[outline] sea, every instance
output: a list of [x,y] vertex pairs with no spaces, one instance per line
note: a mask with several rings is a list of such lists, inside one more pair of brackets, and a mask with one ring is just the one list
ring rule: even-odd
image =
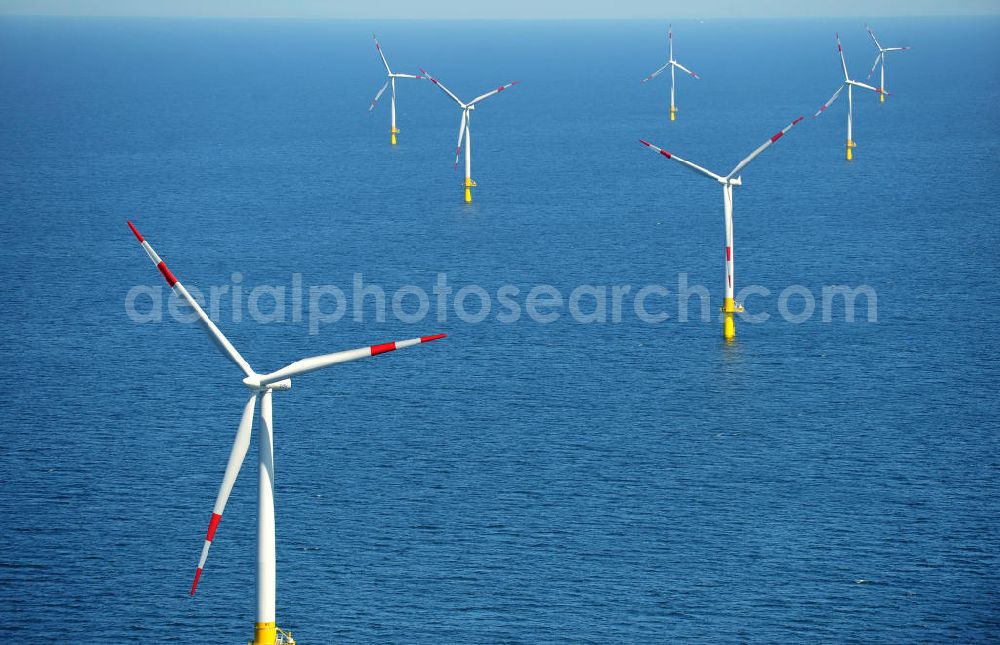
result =
[[[278,625],[302,643],[983,643],[1000,641],[1000,445],[997,158],[1000,153],[1000,21],[997,17],[673,20],[675,57],[701,79],[677,74],[677,121],[669,121],[669,76],[639,82],[667,61],[667,21],[348,21],[1,17],[0,22],[0,359],[4,384],[0,407],[0,626],[9,642],[239,643],[252,638],[255,608],[257,433],[221,522],[195,598],[188,593],[246,393],[240,370],[222,356],[169,291],[125,224],[130,219],[258,373],[304,357],[443,332],[446,339],[301,376],[274,397]],[[722,175],[799,115],[806,117],[743,170],[734,197],[735,288],[744,308],[732,343],[722,338],[725,238],[721,185],[641,146],[640,138]],[[367,111],[386,75],[371,36],[375,33],[395,72],[432,74],[464,101],[516,79],[520,83],[478,104],[471,115],[473,202],[466,205],[454,156],[461,110],[427,80],[398,80],[398,145],[390,145],[389,93]],[[834,35],[839,32],[850,74],[863,83],[876,55],[866,20],[884,45],[913,47],[887,59],[885,103],[866,89],[854,92],[854,160],[845,160],[847,93],[817,119],[811,117],[844,81]]]

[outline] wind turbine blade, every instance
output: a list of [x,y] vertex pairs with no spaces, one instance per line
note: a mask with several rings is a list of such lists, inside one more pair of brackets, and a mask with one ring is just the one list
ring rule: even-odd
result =
[[882,51],[886,52],[905,51],[912,49],[912,47],[908,46],[904,46],[902,47],[893,47],[887,48]]
[[395,73],[391,75],[396,78],[422,79],[424,78],[423,76],[407,74],[403,73]]
[[876,46],[880,51],[883,50],[873,31],[868,24],[866,26],[866,30]]
[[377,102],[382,95],[391,83],[387,80],[384,85],[380,88],[372,102],[369,109],[369,112],[372,112]]
[[208,528],[199,562],[190,591],[190,596],[194,595],[209,553],[212,542],[234,484],[236,480],[249,448],[251,437],[254,414],[257,398],[257,392],[253,392],[245,406],[231,450],[222,482],[219,489]]
[[438,334],[418,338],[387,343],[303,359],[295,362],[275,372],[263,376],[260,380],[261,385],[265,385],[286,379],[295,377],[337,364],[369,357],[416,345],[446,337],[446,334]]
[[132,223],[128,221],[129,227],[147,254],[169,285],[195,312],[200,322],[218,348],[248,376],[252,375],[253,371],[249,365],[230,342],[222,333],[181,283],[175,277]]
[[884,91],[880,89],[867,84],[854,81],[849,81],[849,84],[878,93],[890,94],[888,91]]
[[388,74],[392,74],[390,67],[374,33],[373,38],[376,48],[384,64],[386,70]]
[[468,111],[463,109],[458,134],[458,141],[456,150],[455,165],[456,171],[458,166],[462,145],[463,136],[465,132],[467,119],[468,115]]
[[739,174],[738,173],[765,150],[772,145],[793,127],[804,119],[800,116],[757,148],[748,156],[744,159],[727,175],[726,180],[731,179]]
[[644,83],[654,78],[668,68],[672,63],[668,62],[660,68],[646,77],[640,82]]
[[668,28],[668,34],[669,54],[669,58],[672,63],[674,59],[673,56],[672,30],[672,24],[670,24]]
[[647,147],[658,152],[666,158],[676,161],[684,165],[693,170],[716,180],[722,180],[722,177],[694,163],[676,156],[667,151],[655,146],[648,142],[640,139],[640,142]]
[[432,76],[424,69],[420,67],[420,72],[429,80],[433,82],[438,87],[450,97],[461,107],[466,107],[459,98],[439,82],[439,80]]
[[842,84],[829,100],[824,104],[821,107],[813,116],[813,119],[817,117],[831,105],[835,102],[846,86],[846,83]]
[[844,72],[845,80],[849,80],[849,76],[843,51],[841,43],[839,37],[839,33],[837,33],[836,36],[838,52],[841,59],[843,72]]
[[877,55],[874,61],[873,65],[866,78],[870,79],[874,72],[877,68],[884,55],[884,52],[880,51]]
[[678,68],[684,71],[695,78],[700,80],[700,78],[697,74],[686,68],[678,62],[674,61],[674,65]]
[[513,81],[509,83],[477,97],[471,101],[468,105],[474,105],[477,103],[482,101],[487,98],[505,90],[506,89],[514,85],[518,84],[518,81]]

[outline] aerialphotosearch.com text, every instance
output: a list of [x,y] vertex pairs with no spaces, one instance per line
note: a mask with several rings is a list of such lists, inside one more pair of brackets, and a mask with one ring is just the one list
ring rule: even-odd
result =
[[[348,289],[332,284],[304,285],[302,273],[293,273],[289,284],[245,284],[242,273],[232,273],[229,284],[210,286],[206,292],[193,286],[184,285],[215,323],[238,323],[246,318],[260,324],[307,322],[310,335],[349,316],[354,322],[386,322],[388,315],[403,323],[420,323],[431,317],[441,324],[453,319],[472,325],[492,319],[504,324],[514,324],[526,319],[538,324],[550,324],[565,316],[580,324],[617,324],[635,319],[644,324],[697,321],[710,322],[717,318],[721,296],[713,303],[710,290],[703,285],[690,285],[687,273],[679,273],[675,284],[615,285],[580,284],[569,288],[540,283],[529,287],[505,284],[491,291],[477,284],[452,285],[446,273],[439,273],[429,290],[417,285],[404,285],[391,290],[365,281],[362,273],[354,273]],[[763,323],[773,316],[768,310],[776,303],[778,316],[787,323],[800,324],[819,316],[822,322],[842,322],[854,322],[859,317],[870,323],[877,322],[877,293],[872,286],[829,285],[815,291],[803,285],[790,285],[776,292],[759,285],[749,285],[736,292],[735,300],[746,308],[737,318],[744,323]],[[136,323],[160,322],[165,315],[181,322],[195,322],[196,314],[173,291],[162,286],[134,285],[125,295],[126,314]]]

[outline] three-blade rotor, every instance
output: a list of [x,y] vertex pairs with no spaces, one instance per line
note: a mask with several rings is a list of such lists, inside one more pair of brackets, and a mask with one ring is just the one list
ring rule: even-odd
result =
[[444,338],[447,334],[438,334],[405,340],[390,342],[298,360],[276,371],[263,375],[256,373],[211,320],[197,302],[174,275],[130,221],[129,227],[150,259],[170,286],[196,313],[199,321],[211,339],[225,356],[237,365],[245,375],[243,382],[252,391],[245,405],[220,487],[216,499],[199,562],[190,591],[194,595],[213,540],[227,502],[249,448],[256,404],[259,394],[265,390],[290,388],[290,379],[334,365],[374,356]]
[[668,30],[669,54],[669,59],[664,65],[640,81],[644,83],[657,77],[664,71],[672,67],[679,69],[693,77],[700,80],[700,76],[687,68],[674,59],[672,37],[672,24]]
[[462,143],[463,137],[468,129],[471,118],[470,111],[475,109],[476,105],[484,100],[518,84],[518,81],[513,81],[509,83],[498,87],[481,95],[466,103],[461,100],[438,79],[422,68],[419,68],[423,78],[429,80],[450,98],[455,102],[462,112],[458,134],[458,140],[456,148],[455,167],[457,170],[462,148]]
[[387,80],[378,91],[373,100],[369,108],[369,112],[373,111],[378,101],[382,95],[389,86],[394,78],[418,79],[422,79],[423,77],[416,75],[401,73],[396,73],[392,72],[391,68],[376,36],[373,33],[373,39],[377,50],[386,70]]

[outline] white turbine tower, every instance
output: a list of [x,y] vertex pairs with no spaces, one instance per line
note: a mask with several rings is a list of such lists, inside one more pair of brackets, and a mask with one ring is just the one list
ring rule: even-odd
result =
[[886,54],[892,52],[899,52],[911,49],[909,46],[897,47],[889,47],[885,48],[881,46],[870,26],[866,25],[866,29],[872,40],[879,51],[867,78],[870,80],[876,68],[881,67],[880,90],[880,98],[881,102],[885,102],[885,76]]
[[471,178],[471,111],[475,109],[476,104],[518,83],[516,80],[479,96],[467,103],[462,102],[457,96],[441,84],[439,80],[432,76],[424,69],[420,68],[421,73],[430,80],[454,101],[462,111],[456,152],[455,167],[457,169],[462,147],[462,138],[465,137],[465,164],[464,201],[469,204],[472,200],[472,188],[478,186]]
[[400,133],[396,126],[396,78],[421,79],[422,77],[410,74],[394,73],[391,69],[377,39],[373,33],[375,45],[385,67],[387,75],[387,80],[378,91],[370,106],[369,110],[370,114],[375,107],[377,102],[386,89],[391,87],[391,144],[396,146],[397,142],[396,135]]
[[[278,632],[275,613],[276,576],[275,548],[273,436],[272,413],[272,392],[290,390],[292,378],[337,364],[369,357],[442,338],[444,334],[388,343],[302,359],[273,372],[265,374],[257,374],[211,320],[186,289],[175,277],[132,223],[127,223],[147,254],[174,292],[192,308],[211,339],[228,359],[237,365],[246,376],[242,381],[251,393],[245,405],[212,513],[201,555],[190,591],[194,595],[223,511],[249,447],[256,403],[260,397],[260,435],[258,440],[259,458],[256,593],[256,615],[253,645],[275,645]],[[290,642],[282,631],[282,642]]]
[[674,59],[672,37],[672,25],[670,25],[668,32],[669,54],[669,59],[666,64],[645,78],[642,82],[644,83],[654,78],[668,68],[670,68],[671,80],[671,89],[670,120],[674,121],[677,110],[675,104],[675,68],[678,68],[687,73],[696,79],[701,79],[698,75],[686,68]]
[[846,64],[841,43],[839,37],[839,33],[836,36],[838,51],[841,59],[844,78],[843,82],[833,95],[816,113],[813,118],[817,117],[836,101],[836,100],[846,87],[848,91],[847,137],[846,148],[846,160],[853,160],[853,148],[857,147],[853,139],[853,125],[852,121],[853,111],[853,87],[857,87],[870,90],[882,94],[888,94],[884,90],[862,83],[852,80],[849,75]]
[[640,139],[642,144],[666,157],[682,164],[689,168],[722,184],[723,194],[726,242],[726,276],[724,305],[722,309],[724,326],[724,339],[731,342],[735,337],[735,328],[734,315],[743,311],[743,307],[734,301],[734,263],[733,240],[733,187],[742,185],[739,174],[749,163],[801,121],[803,117],[799,117],[773,136],[735,166],[728,175],[722,176],[712,172],[694,163],[678,157],[669,152]]

